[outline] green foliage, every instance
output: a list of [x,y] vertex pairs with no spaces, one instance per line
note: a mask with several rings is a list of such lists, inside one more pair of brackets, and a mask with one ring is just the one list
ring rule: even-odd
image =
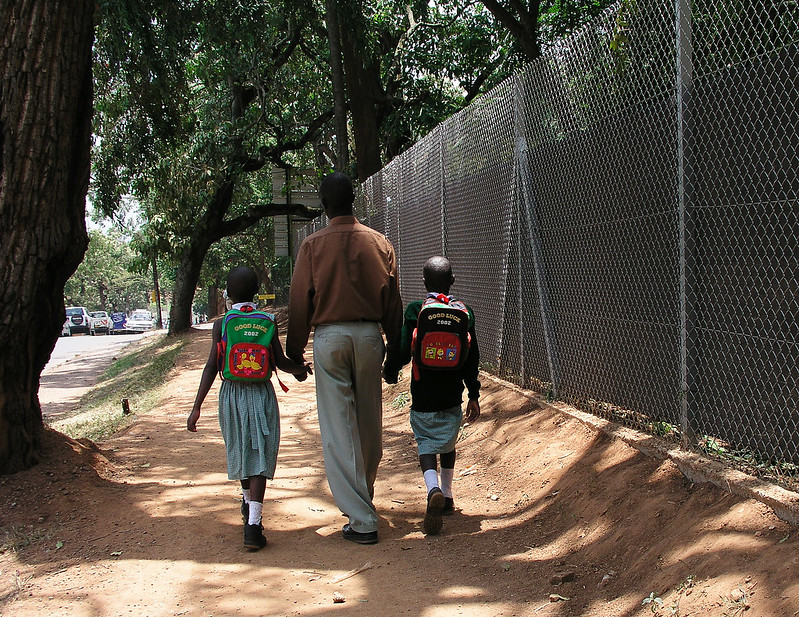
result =
[[[295,51],[299,36],[308,20],[304,7],[266,0],[243,3],[233,0],[196,3],[175,0],[165,3],[105,2],[97,40],[95,78],[97,86],[95,165],[92,188],[95,201],[107,216],[119,212],[123,194],[133,194],[140,204],[147,228],[140,239],[139,250],[179,255],[222,190],[233,190],[231,216],[242,214],[251,204],[271,201],[271,182],[265,158],[272,151],[277,161],[288,143],[300,139],[311,121],[327,108],[329,97],[323,74],[319,70],[319,59]],[[262,161],[260,171],[247,168],[255,161]]]
[[[565,37],[581,28],[618,0],[546,0],[541,3],[540,26],[540,37],[544,46],[545,46]],[[623,0],[624,10],[628,10],[627,5],[632,4],[635,0]]]
[[406,406],[410,401],[410,394],[407,390],[398,394],[392,402],[392,409],[400,409]]
[[119,233],[114,231],[104,232],[92,229],[89,233],[89,245],[83,261],[65,285],[65,305],[85,306],[90,310],[122,311],[127,312],[135,308],[148,305],[148,291],[152,288],[152,280],[142,275],[132,272],[136,257],[129,245]]

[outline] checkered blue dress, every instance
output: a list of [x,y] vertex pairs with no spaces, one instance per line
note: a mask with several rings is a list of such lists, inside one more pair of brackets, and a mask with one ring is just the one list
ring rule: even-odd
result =
[[276,465],[280,435],[279,410],[274,389],[270,381],[253,383],[225,380],[221,386],[219,396],[219,420],[221,432],[226,445],[228,478],[232,480],[241,480],[252,476],[261,475],[269,479],[273,478]]
[[411,408],[410,415],[410,421],[419,455],[428,454],[442,454],[454,451],[457,440],[463,415],[461,405],[436,412],[417,412]]

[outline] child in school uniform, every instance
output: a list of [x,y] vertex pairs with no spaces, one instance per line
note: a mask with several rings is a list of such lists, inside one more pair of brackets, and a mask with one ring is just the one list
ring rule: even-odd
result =
[[[422,271],[428,299],[410,303],[405,311],[399,364],[404,364],[412,360],[411,403],[410,422],[417,445],[418,454],[427,492],[427,504],[423,527],[426,534],[440,533],[443,523],[442,515],[449,515],[455,512],[452,486],[456,456],[455,447],[463,417],[462,397],[465,384],[468,394],[465,417],[468,422],[476,421],[480,415],[479,397],[480,383],[478,379],[479,353],[472,310],[449,295],[454,278],[449,260],[438,255],[427,260]],[[438,307],[457,306],[468,324],[468,342],[456,350],[458,343],[442,343],[435,358],[436,347],[427,347],[423,353],[429,355],[433,352],[435,367],[427,367],[412,346],[423,344],[420,340],[414,340],[422,307],[432,302]],[[388,383],[396,383],[398,368],[388,364],[384,375]],[[451,369],[446,367],[448,353],[452,353],[452,359],[457,361],[457,354],[466,354]],[[439,479],[437,458],[440,458],[441,473]]]
[[[301,382],[311,373],[310,365],[297,363],[285,357],[277,332],[273,315],[256,310],[253,300],[259,286],[257,274],[249,267],[237,267],[230,271],[227,280],[227,295],[232,305],[223,318],[213,325],[211,349],[187,425],[189,431],[196,432],[202,404],[219,371],[223,379],[219,394],[218,417],[226,448],[228,479],[240,480],[242,491],[241,512],[244,524],[244,547],[253,550],[262,549],[267,543],[261,522],[266,480],[274,477],[280,434],[278,402],[270,378],[274,367],[293,374]],[[235,337],[244,332],[250,334],[250,339],[237,343]],[[270,331],[271,340],[257,338]]]

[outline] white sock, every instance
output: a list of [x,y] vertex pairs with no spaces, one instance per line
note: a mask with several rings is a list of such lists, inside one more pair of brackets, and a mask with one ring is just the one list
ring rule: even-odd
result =
[[245,503],[249,504],[250,502],[250,489],[246,489],[242,488],[242,493]]
[[427,489],[428,494],[433,488],[438,487],[438,474],[435,469],[431,469],[423,472],[425,482]]
[[254,525],[259,524],[261,521],[262,510],[263,506],[262,502],[250,501],[249,504],[249,516],[248,525]]
[[452,485],[454,473],[454,469],[446,468],[441,467],[441,489],[445,497],[452,498],[453,494],[452,489]]

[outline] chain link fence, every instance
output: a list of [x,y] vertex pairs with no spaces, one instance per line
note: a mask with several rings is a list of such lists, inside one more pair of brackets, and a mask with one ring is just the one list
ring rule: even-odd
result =
[[[457,280],[452,291],[475,308],[484,370],[602,416],[716,455],[791,488],[799,487],[799,136],[799,9],[793,0],[750,3],[737,0],[621,0],[586,28],[548,50],[543,57],[436,128],[363,185],[356,205],[358,218],[389,236],[398,251],[403,301],[423,297],[422,265],[429,256],[442,253],[451,259]],[[300,232],[298,240],[325,224],[322,220]]]

